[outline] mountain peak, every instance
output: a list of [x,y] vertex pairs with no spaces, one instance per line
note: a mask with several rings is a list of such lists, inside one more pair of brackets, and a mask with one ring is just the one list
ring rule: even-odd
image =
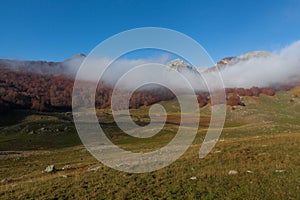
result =
[[254,52],[249,52],[236,57],[236,58],[241,59],[257,58],[268,57],[272,56],[272,53],[265,51],[252,51]]
[[215,64],[219,66],[231,65],[236,64],[238,62],[245,60],[247,60],[255,58],[267,58],[272,56],[273,54],[269,52],[265,51],[252,51],[254,52],[250,52],[234,57],[228,57],[224,58]]
[[87,57],[86,56],[86,55],[82,53],[77,53],[79,54],[76,54],[65,60],[62,62],[64,63],[75,60],[82,60]]
[[82,53],[79,53],[74,55],[69,59],[80,58],[85,58],[86,56],[86,55]]
[[177,70],[178,71],[179,69],[186,68],[191,68],[190,64],[189,64],[186,62],[182,60],[177,58],[178,59],[175,59],[167,63],[167,66],[171,69]]

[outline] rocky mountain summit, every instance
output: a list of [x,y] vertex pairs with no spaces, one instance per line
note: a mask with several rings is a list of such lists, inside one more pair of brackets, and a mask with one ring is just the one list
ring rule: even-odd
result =
[[204,68],[197,66],[192,66],[188,63],[180,59],[175,59],[167,63],[167,66],[171,69],[180,72],[187,69],[194,72],[210,72],[215,71],[217,67],[220,71],[221,70],[234,65],[238,63],[243,61],[247,61],[251,59],[262,59],[267,58],[273,56],[273,54],[269,52],[263,51],[252,51],[254,52],[250,52],[240,55],[241,56],[230,57],[226,57],[216,63],[215,65],[208,68]]
[[203,68],[194,66],[192,66],[188,63],[178,58],[173,60],[172,60],[166,64],[169,68],[170,70],[174,70],[180,72],[187,71],[191,72],[196,73],[203,70]]
[[254,52],[250,52],[240,55],[241,56],[232,57],[228,57],[224,58],[216,63],[214,67],[219,67],[217,68],[221,69],[225,67],[229,67],[238,63],[242,61],[246,61],[255,58],[255,59],[266,58],[273,56],[273,54],[269,52],[263,51],[252,51]]
[[167,63],[167,65],[170,69],[178,71],[180,71],[180,70],[185,68],[192,69],[191,65],[188,63],[180,59],[175,59]]

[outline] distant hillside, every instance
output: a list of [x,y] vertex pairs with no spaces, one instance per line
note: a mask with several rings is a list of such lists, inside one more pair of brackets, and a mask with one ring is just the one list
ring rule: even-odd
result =
[[[32,109],[42,111],[64,111],[71,110],[74,79],[60,75],[43,74],[31,73],[33,72],[18,71],[2,68],[0,75],[0,110],[19,109]],[[173,99],[175,97],[172,92],[164,88],[158,88],[152,91],[148,91],[144,92],[140,91],[135,92],[131,98],[130,105],[131,108],[136,108],[143,105],[149,105],[160,101]],[[110,105],[112,90],[110,87],[103,84],[98,84],[97,93],[95,103],[97,108],[105,108]],[[82,101],[88,101],[89,99],[90,93],[88,88],[90,83],[86,82],[82,82],[82,87],[85,88],[81,92]]]
[[[85,56],[82,54],[78,54],[62,62],[28,61],[4,60],[0,60],[0,111],[15,109],[32,109],[42,111],[66,111],[71,110],[72,102],[72,90],[74,82],[74,75],[70,76],[69,69],[81,62]],[[295,85],[286,85],[276,88],[260,88],[256,87],[248,88],[226,88],[227,98],[227,104],[232,106],[237,105],[245,106],[241,96],[258,96],[262,93],[266,95],[273,96],[279,90],[290,90]],[[133,95],[130,102],[130,108],[137,108],[141,106],[147,106],[162,101],[174,99],[175,95],[169,90],[165,88],[156,88],[152,90],[136,91]],[[98,108],[106,108],[110,106],[112,90],[110,86],[103,84],[98,84],[95,106]],[[216,66],[227,67],[238,60],[245,59],[255,56],[269,56],[269,53],[263,52],[254,52],[237,57],[225,58],[216,64]],[[170,69],[179,71],[183,70],[190,70],[195,73],[198,73],[197,68],[192,66],[181,60],[177,59],[168,63]],[[210,103],[210,96],[206,93],[198,93],[198,102],[201,107]],[[87,101],[89,95],[88,82],[82,82],[84,90],[82,90],[82,97],[81,101]]]

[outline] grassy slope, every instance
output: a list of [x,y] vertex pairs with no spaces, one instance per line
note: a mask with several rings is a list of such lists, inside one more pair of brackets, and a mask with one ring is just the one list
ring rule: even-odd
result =
[[[28,113],[16,124],[9,124],[5,128],[1,128],[0,145],[1,150],[29,150],[20,152],[13,152],[0,158],[0,180],[6,178],[11,179],[10,183],[0,185],[0,198],[7,199],[18,198],[65,199],[69,198],[88,199],[92,198],[109,199],[143,198],[154,199],[164,198],[169,199],[287,199],[299,199],[300,175],[299,147],[300,137],[300,99],[294,98],[295,102],[290,102],[290,95],[286,93],[280,93],[273,97],[262,96],[258,98],[246,98],[246,107],[233,110],[228,109],[225,127],[221,136],[221,140],[209,155],[203,159],[197,159],[199,148],[206,132],[209,114],[209,106],[201,110],[201,125],[193,146],[178,160],[168,167],[154,172],[142,174],[129,174],[113,170],[96,161],[81,145],[74,128],[68,117],[63,114],[42,115],[38,113]],[[166,144],[175,135],[169,130],[176,129],[179,121],[176,102],[164,102],[170,116],[167,121],[170,122],[161,133],[150,139],[137,139],[125,135],[116,127],[107,111],[98,111],[108,135],[115,143],[126,149],[133,151],[140,148],[156,149]],[[142,108],[131,112],[134,119],[141,123],[148,123],[147,112],[148,108]],[[72,169],[51,174],[41,173],[48,164],[55,164],[56,168],[61,168],[65,165],[71,165]],[[236,175],[228,175],[228,170],[236,170],[240,173]],[[92,167],[100,167],[95,173],[87,170]],[[40,130],[44,127],[51,127],[41,135]],[[276,172],[276,170],[284,170],[284,172]],[[190,177],[198,177],[191,181]],[[67,179],[61,176],[68,175]],[[28,133],[33,130],[33,135]]]

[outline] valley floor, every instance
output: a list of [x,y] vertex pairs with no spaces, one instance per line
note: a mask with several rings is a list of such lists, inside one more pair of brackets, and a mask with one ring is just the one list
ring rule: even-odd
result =
[[[19,112],[20,119],[14,120],[19,123],[8,123],[12,120],[7,119],[7,125],[1,127],[0,142],[0,199],[7,199],[300,199],[300,124],[299,120],[300,102],[297,98],[290,104],[288,94],[283,93],[272,97],[246,98],[247,107],[238,107],[234,110],[228,108],[226,122],[220,140],[211,152],[204,159],[199,159],[198,155],[200,146],[207,130],[209,113],[209,106],[201,110],[202,119],[198,133],[193,144],[183,156],[171,165],[160,170],[149,173],[139,174],[133,174],[117,171],[107,167],[97,161],[82,145],[67,113],[29,113]],[[103,121],[101,123],[114,143],[119,145],[123,148],[134,151],[141,148],[151,150],[156,149],[168,143],[175,136],[170,130],[177,127],[175,104],[163,102],[170,110],[169,124],[164,131],[151,139],[137,140],[122,134],[116,127],[107,111],[99,111]],[[132,119],[138,119],[138,123],[147,122],[147,108],[132,111]],[[49,173],[43,171],[48,165],[55,165],[56,171]]]

